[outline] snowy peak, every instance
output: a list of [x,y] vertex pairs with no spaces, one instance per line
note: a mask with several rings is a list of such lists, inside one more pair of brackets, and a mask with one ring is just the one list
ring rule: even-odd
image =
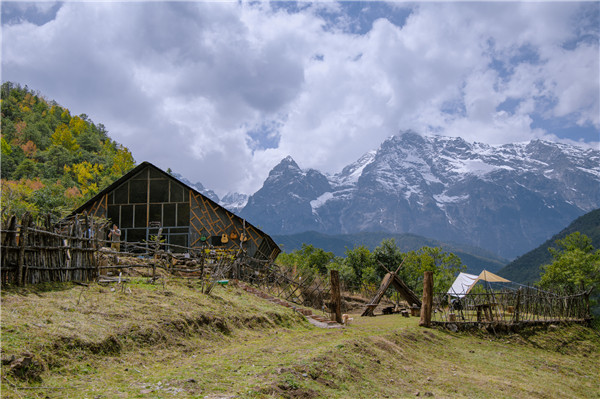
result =
[[219,203],[220,200],[217,194],[212,190],[205,188],[202,183],[198,182],[194,183],[191,182],[180,174],[173,172],[172,175],[179,180],[215,202]]
[[233,213],[238,214],[246,205],[248,201],[249,196],[245,194],[237,193],[233,193],[229,192],[221,200],[219,204]]
[[514,257],[538,245],[580,215],[600,206],[600,151],[539,140],[523,143],[496,145],[468,142],[459,137],[422,136],[410,130],[385,139],[378,149],[367,153],[335,175],[327,176],[313,169],[302,170],[291,157],[286,157],[271,171],[261,190],[251,196],[242,212],[248,219],[262,226],[272,234],[288,234],[313,230],[333,234],[363,231],[383,231],[420,234],[441,240],[453,240],[483,247],[505,257]]

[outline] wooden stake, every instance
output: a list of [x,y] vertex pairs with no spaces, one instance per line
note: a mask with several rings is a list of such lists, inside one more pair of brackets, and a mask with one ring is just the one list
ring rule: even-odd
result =
[[430,327],[431,323],[432,298],[433,294],[433,272],[431,271],[424,272],[422,305],[421,308],[420,319],[419,326]]
[[341,296],[340,287],[339,272],[336,270],[330,270],[331,295],[331,299],[333,310],[335,314],[335,321],[342,324],[341,303]]
[[17,285],[24,285],[24,272],[23,270],[24,266],[25,248],[28,236],[28,228],[30,217],[30,213],[26,212],[23,218],[19,236],[19,247],[18,264],[17,281]]

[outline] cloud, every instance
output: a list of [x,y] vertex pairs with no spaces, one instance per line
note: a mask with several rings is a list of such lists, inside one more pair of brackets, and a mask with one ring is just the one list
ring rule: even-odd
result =
[[500,143],[538,138],[559,139],[553,129],[557,126],[571,134],[564,140],[579,141],[578,129],[599,129],[598,4],[546,3],[421,3],[417,4],[295,3],[142,2],[130,3],[66,3],[33,9],[9,3],[3,4],[2,79],[26,84],[71,109],[73,114],[86,113],[91,119],[106,126],[111,137],[129,147],[138,161],[147,160],[172,169],[222,194],[230,191],[253,192],[259,188],[271,168],[290,153],[302,167],[314,167],[333,174],[379,144],[388,136],[409,128],[420,132],[459,136],[472,141]]

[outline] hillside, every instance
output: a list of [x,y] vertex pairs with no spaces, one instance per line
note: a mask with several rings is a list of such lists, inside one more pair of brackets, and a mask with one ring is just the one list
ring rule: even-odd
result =
[[372,251],[385,239],[393,238],[401,252],[415,251],[424,246],[439,247],[458,256],[467,267],[469,273],[479,274],[484,269],[495,272],[503,267],[508,261],[496,256],[488,251],[463,244],[441,242],[436,240],[412,234],[372,233],[367,232],[351,234],[330,235],[317,232],[307,232],[289,235],[274,235],[273,239],[285,252],[289,252],[301,249],[303,243],[310,244],[325,251],[332,252],[337,256],[344,256],[346,249],[352,249],[357,246],[363,245]]
[[363,318],[355,314],[353,323],[344,328],[323,329],[312,326],[298,313],[255,296],[231,285],[215,288],[210,296],[201,294],[198,281],[171,278],[163,284],[149,284],[147,279],[133,278],[124,288],[91,284],[87,287],[65,284],[2,290],[2,360],[7,363],[14,355],[13,366],[2,366],[2,398],[114,398],[141,397],[164,398],[405,398],[409,397],[504,398],[556,397],[565,398],[593,397],[600,389],[596,366],[600,361],[600,338],[597,332],[576,325],[497,336],[482,334],[459,334],[417,327],[418,318],[395,315]]
[[26,211],[36,214],[50,213],[55,219],[60,218],[104,188],[135,166],[135,162],[129,150],[110,138],[104,126],[93,122],[86,115],[72,116],[69,110],[35,91],[10,82],[4,82],[1,88],[1,122],[2,126],[1,147],[2,214],[21,214]]
[[567,227],[535,249],[517,258],[498,271],[498,274],[511,280],[522,283],[531,283],[539,280],[540,274],[540,267],[551,262],[552,257],[547,248],[554,247],[555,241],[563,238],[577,231],[587,236],[592,240],[592,244],[596,249],[600,248],[600,209],[596,209],[578,218]]

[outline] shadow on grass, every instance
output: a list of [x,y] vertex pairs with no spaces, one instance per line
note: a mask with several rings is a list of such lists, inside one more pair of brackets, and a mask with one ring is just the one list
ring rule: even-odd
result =
[[23,286],[9,285],[2,285],[2,294],[16,294],[26,296],[33,294],[39,296],[43,293],[54,292],[68,291],[76,286],[76,284],[72,282],[44,282],[46,283],[31,284]]

